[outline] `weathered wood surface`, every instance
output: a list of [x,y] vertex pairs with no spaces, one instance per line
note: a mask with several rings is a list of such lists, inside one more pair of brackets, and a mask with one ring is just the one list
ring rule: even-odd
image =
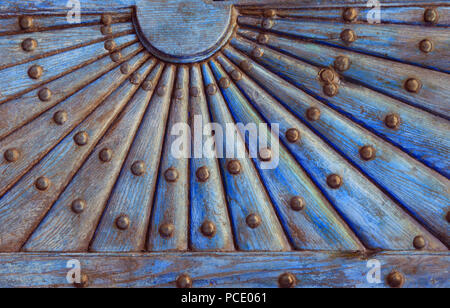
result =
[[[392,252],[380,253],[367,256],[361,254],[322,252],[306,252],[272,253],[265,252],[239,253],[181,253],[121,254],[50,254],[46,253],[10,254],[0,254],[0,263],[6,265],[0,267],[0,287],[6,288],[19,287],[50,287],[69,288],[74,287],[65,279],[68,273],[67,262],[71,260],[79,260],[81,264],[81,272],[89,277],[89,287],[175,287],[177,277],[182,274],[189,274],[193,280],[193,287],[204,288],[218,287],[225,288],[241,287],[256,288],[278,288],[278,276],[287,272],[295,274],[298,288],[316,287],[328,288],[333,287],[388,288],[387,277],[393,270],[403,274],[405,278],[404,288],[446,288],[450,287],[448,265],[450,261],[450,253],[410,252]],[[367,265],[369,260],[380,261],[380,283],[370,283],[367,278],[374,266]]]
[[[59,12],[67,13],[71,10],[77,8],[76,3],[72,1],[72,5],[68,5],[68,0],[23,0],[19,1],[13,0],[3,0],[0,4],[0,13],[5,14],[10,14],[14,15],[18,13],[27,13],[38,12],[44,14]],[[103,1],[93,0],[82,0],[79,7],[82,13],[95,13],[110,12],[114,13],[120,10],[128,9],[135,4],[135,0],[107,0]]]

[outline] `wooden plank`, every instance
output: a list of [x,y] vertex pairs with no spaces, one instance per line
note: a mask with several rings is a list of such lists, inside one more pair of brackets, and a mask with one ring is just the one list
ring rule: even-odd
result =
[[[246,141],[247,148],[258,147],[257,151],[265,148],[266,146],[272,150],[272,165],[264,166],[265,162],[255,154],[252,159],[270,196],[282,224],[294,248],[300,250],[365,250],[354,234],[342,220],[317,187],[289,153],[286,148],[278,144],[278,133],[265,129],[260,126],[265,123],[252,107],[243,94],[252,99],[259,99],[257,93],[260,89],[254,84],[250,84],[242,79],[235,83],[246,88],[242,94],[235,84],[231,83],[227,88],[221,87],[222,92],[234,118],[235,122],[250,125],[256,124],[259,128],[258,135],[258,140],[267,139],[267,144],[252,145],[256,140],[251,140],[244,130],[240,131],[242,136]],[[224,69],[230,74],[237,69],[219,55],[217,59],[223,64],[224,68],[214,60],[209,61],[211,68],[217,80],[224,78],[230,79]],[[300,196],[305,204],[303,211],[293,210],[291,206],[291,198]]]
[[[347,49],[415,65],[423,66],[428,68],[446,72],[450,72],[450,64],[446,60],[450,55],[450,51],[446,48],[450,43],[449,28],[435,27],[419,27],[415,26],[378,24],[378,25],[340,23],[332,22],[328,23],[312,21],[297,20],[285,18],[283,19],[273,19],[270,31],[294,36],[298,38],[308,39],[328,45],[342,47]],[[262,17],[242,16],[237,19],[241,26],[248,26],[262,29],[261,25],[264,19]],[[418,47],[418,43],[425,38],[432,38],[436,48],[432,56],[422,52]],[[347,29],[353,30],[357,37],[356,41],[350,44],[344,43],[341,39],[341,33]]]
[[[15,14],[20,13],[35,12],[37,11],[41,13],[47,12],[51,13],[60,12],[68,13],[71,9],[78,8],[75,6],[69,6],[67,0],[24,0],[19,2],[12,0],[3,0],[0,4],[0,13],[7,14]],[[116,12],[117,10],[129,8],[135,4],[135,0],[107,0],[100,2],[97,0],[83,0],[79,8],[81,12],[86,13],[111,12]]]
[[[234,124],[232,116],[221,93],[217,90],[213,95],[208,95],[209,108],[213,121],[222,126],[222,133],[216,133],[216,145],[222,148],[222,154],[218,154],[229,207],[236,244],[239,250],[246,250],[283,251],[290,250],[290,246],[268,195],[252,162],[246,154],[244,141],[239,134],[231,139],[232,132],[226,134],[225,129],[227,125]],[[214,85],[215,89],[219,88],[209,65],[206,63],[202,65],[203,78],[205,86]],[[238,160],[240,168],[239,174],[233,174],[228,171],[228,163]],[[247,224],[247,218],[254,217],[261,222],[253,228]],[[226,136],[228,137],[220,141],[219,135]],[[227,146],[233,148],[233,152],[227,150]],[[239,150],[244,151],[241,156]]]
[[[152,216],[147,244],[148,251],[180,251],[188,249],[189,219],[189,199],[188,162],[190,147],[189,130],[187,126],[188,120],[189,86],[189,70],[187,66],[182,65],[177,68],[177,77],[173,88],[171,109],[165,134],[163,153],[161,157],[155,198],[153,202]],[[180,129],[185,129],[185,131],[180,131]]]
[[[61,140],[87,116],[131,74],[123,74],[119,68],[116,68],[81,90],[61,103],[48,110],[36,119],[21,128],[0,141],[0,153],[4,153],[9,149],[15,149],[19,151],[21,158],[17,161],[12,163],[2,160],[0,164],[0,196],[4,194],[9,188]],[[61,126],[55,123],[53,117],[57,111],[64,111],[68,114],[67,121]],[[135,66],[148,56],[147,52],[143,52],[129,61],[130,65]]]
[[[190,87],[191,91],[198,90],[198,96],[191,93],[190,97],[189,108],[192,144],[192,157],[190,161],[190,248],[195,251],[231,251],[235,249],[224,189],[222,183],[219,164],[215,156],[209,155],[208,149],[212,151],[214,138],[210,133],[208,137],[202,135],[202,140],[198,140],[195,133],[204,133],[204,131],[198,131],[198,121],[201,121],[203,129],[206,129],[210,123],[210,117],[204,90],[202,74],[199,65],[193,65],[190,70]],[[214,227],[212,233],[207,232],[207,227],[211,222]],[[200,172],[206,168],[207,172],[207,176]],[[199,171],[200,177],[196,176]],[[202,225],[206,232],[202,230]]]
[[[414,249],[412,244],[415,237],[423,234],[428,239],[432,249],[441,250],[446,248],[405,212],[376,186],[341,156],[346,151],[352,151],[353,157],[359,157],[358,148],[364,145],[368,134],[364,133],[360,134],[360,139],[347,141],[345,137],[350,130],[346,125],[338,126],[339,130],[335,130],[335,123],[338,118],[322,118],[322,114],[328,110],[320,103],[297,91],[288,103],[305,100],[306,109],[313,107],[318,108],[321,113],[320,119],[315,122],[323,122],[324,130],[317,134],[305,124],[312,125],[310,120],[305,119],[305,113],[298,115],[303,123],[263,90],[259,90],[246,92],[252,99],[252,103],[261,113],[266,120],[272,123],[280,123],[280,137],[295,157],[316,183],[327,196],[354,231],[367,247],[394,250],[401,250]],[[321,133],[326,134],[325,130],[333,130],[338,137],[332,141],[348,144],[350,148],[337,151],[322,139]],[[283,93],[291,86],[285,81],[276,80],[272,78],[261,83],[273,93],[273,87],[276,86],[276,94]],[[297,128],[301,133],[301,141],[296,143],[288,143],[284,133],[290,128]],[[399,169],[392,173],[385,174],[385,178],[391,178],[401,177],[410,164],[399,164],[391,166]],[[343,182],[341,187],[334,189],[328,185],[327,179],[332,173],[340,176]],[[265,69],[253,62],[251,72],[252,76],[268,76]],[[379,168],[370,168],[360,159],[356,162],[367,172],[371,171],[374,176],[379,174]],[[424,191],[409,191],[410,184],[403,188],[395,187],[411,194],[416,194],[415,198],[425,198],[421,195]],[[230,58],[238,63],[249,58],[238,55]],[[404,185],[405,180],[400,179],[390,182],[391,186],[400,182]],[[441,233],[445,213],[438,224]],[[432,216],[437,218],[438,214],[427,212]],[[342,149],[340,144],[334,144],[338,149]],[[439,191],[439,197],[442,193],[442,189],[438,189],[435,194]],[[388,156],[384,159],[389,161],[393,158]],[[382,147],[378,150],[383,155]],[[425,179],[432,181],[432,177]],[[425,203],[429,206],[429,200]],[[230,54],[227,49],[226,54]]]
[[[450,288],[448,265],[450,258],[450,253],[410,252],[388,252],[369,255],[326,252],[306,252],[280,253],[161,253],[139,254],[51,254],[47,253],[33,254],[0,254],[0,263],[9,265],[0,267],[0,288],[23,287],[50,287],[69,288],[73,286],[65,279],[70,269],[66,267],[69,260],[79,260],[81,264],[81,272],[89,277],[89,287],[175,287],[177,276],[187,273],[192,277],[194,288],[277,288],[279,276],[287,272],[295,275],[298,288],[330,288],[334,287],[383,288],[389,288],[387,276],[394,271],[400,272],[405,278],[404,288]],[[373,277],[373,264],[379,263],[380,267],[380,283],[369,281],[367,277]],[[178,301],[182,298],[176,298],[174,302]]]
[[[38,227],[24,246],[23,251],[57,251],[61,252],[76,251],[87,251],[105,206],[139,126],[154,90],[147,91],[140,88],[108,131],[92,152],[90,156],[52,207]],[[141,69],[141,81],[146,79],[146,74],[156,65],[156,60],[151,59]],[[154,81],[158,79],[162,71],[163,66],[160,62],[147,78],[148,81]],[[85,203],[82,212],[74,212],[71,206],[77,202]],[[101,174],[102,176],[95,179],[95,186],[93,184],[92,174]],[[105,150],[111,153],[109,160],[101,159],[106,156]]]
[[[151,206],[155,189],[159,165],[164,139],[164,133],[170,105],[170,97],[175,75],[175,66],[167,65],[158,82],[157,94],[161,88],[166,87],[163,95],[153,95],[145,115],[121,172],[90,247],[90,251],[145,251],[146,237],[151,210]],[[127,215],[130,222],[129,229],[121,230],[116,227],[116,219],[121,215]],[[144,173],[140,175],[133,174],[132,169],[136,162],[142,162]],[[157,85],[155,80],[153,87]]]
[[[138,86],[125,81],[79,125],[73,130],[47,155],[10,190],[0,199],[0,251],[18,251],[26,241],[80,167],[87,158],[101,138],[132,97]],[[147,53],[143,53],[132,61],[131,66],[132,72],[140,67],[149,57]],[[81,144],[76,141],[79,134],[84,132],[86,134],[85,141]],[[40,180],[44,177],[47,182],[47,186],[39,186]],[[117,79],[127,80],[116,76]]]
[[[39,96],[40,88],[31,91],[17,98],[4,103],[0,105],[0,140],[19,128],[37,117],[50,108],[60,103],[114,68],[121,64],[111,61],[109,54],[105,54],[101,59],[80,68],[64,76],[46,84],[45,87],[54,90],[50,101],[40,101]],[[118,40],[122,44],[118,45],[118,49],[121,53],[125,61],[131,58],[144,49],[138,42],[136,35],[128,35],[125,40]]]
[[[289,8],[326,8],[348,6],[363,7],[367,7],[367,0],[281,0],[283,1],[275,0],[231,0],[227,2],[246,8],[252,8],[256,9],[261,8],[282,8],[280,7]],[[421,5],[433,6],[444,5],[449,5],[447,0],[434,1],[420,0],[384,0],[380,2],[381,7]]]

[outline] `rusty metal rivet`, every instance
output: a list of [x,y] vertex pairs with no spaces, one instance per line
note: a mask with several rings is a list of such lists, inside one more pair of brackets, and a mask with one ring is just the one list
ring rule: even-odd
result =
[[196,175],[199,181],[204,182],[208,180],[210,175],[208,168],[205,166],[201,166],[203,167],[198,168],[196,172]]
[[205,220],[201,226],[201,231],[203,235],[209,237],[213,237],[216,233],[216,227],[214,223],[208,220]]
[[269,36],[266,34],[260,34],[257,39],[257,41],[261,44],[267,44],[269,41]]
[[325,85],[324,84],[323,91],[327,96],[331,97],[335,96],[339,93],[339,89],[337,85],[333,83],[329,83]]
[[262,21],[262,27],[265,29],[271,29],[274,25],[274,21],[272,19],[268,18],[267,18]]
[[13,148],[11,149],[7,149],[4,154],[4,157],[6,161],[12,163],[18,161],[20,157],[20,153],[17,149]]
[[183,274],[179,276],[176,281],[176,286],[179,288],[191,288],[193,283],[193,282],[190,276],[186,274]]
[[274,17],[276,14],[276,10],[274,9],[269,9],[264,11],[264,16],[267,17]]
[[171,182],[176,182],[178,180],[179,174],[176,168],[171,167],[166,170],[164,174],[166,181]]
[[193,85],[190,89],[189,94],[190,92],[190,96],[195,97],[199,97],[200,95],[200,89],[198,87],[194,86]]
[[387,277],[387,282],[390,287],[395,288],[401,288],[404,284],[405,280],[404,275],[397,271],[392,271]]
[[436,9],[432,8],[434,9],[429,8],[431,9],[426,9],[424,13],[424,21],[428,23],[437,23],[439,19],[439,15]]
[[310,107],[312,108],[307,109],[306,114],[307,119],[310,121],[316,121],[320,119],[321,113],[319,108],[315,107]]
[[230,160],[227,165],[227,169],[230,173],[235,175],[240,173],[241,171],[241,165],[239,161],[237,160]]
[[334,62],[334,68],[339,71],[342,72],[346,71],[350,68],[351,64],[349,57],[345,56],[338,56]]
[[111,39],[107,39],[109,40],[106,40],[104,44],[104,48],[109,51],[111,51],[115,50],[117,46],[116,45],[115,41]]
[[264,50],[262,48],[256,47],[252,50],[252,56],[256,58],[259,58],[263,56],[264,52]]
[[34,51],[37,47],[38,45],[36,40],[31,38],[28,38],[23,41],[21,46],[24,51],[29,52]]
[[271,160],[272,158],[272,152],[270,148],[263,148],[259,150],[259,157],[261,161],[265,161],[266,162]]
[[414,93],[418,93],[422,87],[422,85],[421,81],[415,78],[409,78],[405,83],[405,89],[409,92]]
[[33,18],[30,16],[22,16],[24,17],[20,17],[19,22],[19,26],[20,24],[21,29],[26,30],[27,30],[33,27]]
[[343,15],[343,19],[347,22],[352,22],[356,20],[358,16],[358,10],[355,8],[348,8],[344,10]]
[[145,163],[142,161],[137,161],[133,163],[131,167],[131,172],[136,176],[141,176],[145,173],[146,169]]
[[43,70],[42,66],[38,65],[34,65],[29,68],[28,73],[29,77],[33,79],[39,79],[42,75],[43,74]]
[[121,73],[123,74],[127,74],[131,71],[131,67],[129,63],[123,63],[120,68]]
[[242,73],[238,70],[233,70],[231,73],[231,77],[232,77],[234,81],[239,81],[243,78]]
[[89,278],[86,274],[82,274],[80,278],[80,283],[74,282],[74,286],[77,288],[85,288],[89,286]]
[[131,76],[130,78],[130,82],[134,85],[139,85],[141,81],[141,76],[138,72],[134,72]]
[[77,145],[82,146],[86,145],[87,144],[89,140],[89,136],[86,132],[82,131],[83,132],[79,132],[74,136],[74,140]]
[[152,81],[148,80],[144,81],[142,85],[142,89],[146,91],[149,91],[153,89],[153,85]]
[[434,45],[432,41],[428,39],[423,39],[419,44],[419,48],[422,52],[427,53],[429,53],[433,51],[434,47]]
[[279,287],[284,288],[291,288],[295,287],[297,283],[297,279],[296,278],[293,274],[289,273],[284,273],[279,276],[278,281]]
[[77,199],[73,201],[71,205],[71,209],[74,213],[79,214],[83,212],[86,207],[86,203],[85,200],[79,199]]
[[51,100],[52,94],[51,90],[47,88],[44,88],[39,91],[38,96],[40,100],[46,102]]
[[374,147],[369,145],[367,145],[362,147],[361,147],[359,151],[360,156],[363,160],[367,161],[371,160],[375,158],[376,151]]
[[43,191],[47,190],[50,186],[51,182],[50,181],[47,177],[43,176],[41,177],[40,177],[36,180],[35,185],[38,190]]
[[298,196],[295,196],[290,199],[290,205],[292,210],[296,211],[300,211],[304,209],[305,207],[305,203],[304,199]]
[[160,87],[159,85],[157,92],[158,96],[162,97],[163,96],[166,94],[167,90],[167,86],[163,85],[161,85]]
[[108,148],[103,148],[99,153],[99,157],[100,161],[105,162],[110,162],[112,159],[113,154],[112,150]]
[[175,227],[173,224],[169,223],[163,223],[159,228],[159,232],[162,237],[168,238],[172,236],[174,232],[175,228]]
[[349,29],[344,29],[346,30],[343,30],[340,36],[343,42],[347,43],[348,44],[355,42],[357,40],[357,36],[355,32],[353,30]]
[[331,83],[335,81],[337,77],[335,72],[331,69],[327,68],[323,69],[319,72],[320,79],[324,82]]
[[342,177],[336,174],[332,174],[327,177],[327,183],[329,187],[333,189],[337,189],[341,187],[343,183]]
[[103,14],[101,17],[101,22],[105,25],[109,25],[111,24],[113,20],[111,15],[107,14]]
[[223,77],[219,80],[219,84],[221,88],[225,89],[229,88],[231,83],[229,78],[227,77]]
[[249,227],[253,229],[257,228],[261,224],[262,220],[260,216],[258,214],[254,213],[251,214],[246,217],[246,222]]
[[53,118],[54,122],[59,125],[63,125],[68,119],[68,115],[66,111],[58,111],[54,114]]
[[426,241],[424,237],[420,235],[421,236],[416,236],[413,241],[413,245],[416,249],[420,250],[426,247]]
[[121,58],[122,60],[122,54],[118,51],[113,53],[112,52],[111,57],[110,55],[112,61],[117,63],[120,62]]
[[207,94],[211,96],[216,94],[217,92],[217,86],[214,84],[209,84],[206,89],[207,93]]
[[123,214],[116,218],[115,225],[116,223],[117,228],[121,230],[125,230],[129,228],[130,224],[130,219],[127,215]]
[[111,35],[113,33],[112,28],[111,26],[101,26],[101,33],[104,35]]
[[389,128],[393,129],[397,129],[400,125],[400,117],[396,114],[390,114],[386,116],[384,121],[386,126]]
[[176,89],[174,93],[174,98],[178,100],[181,100],[184,96],[183,89]]
[[291,128],[287,130],[285,135],[288,142],[293,143],[297,142],[300,138],[300,131],[298,129],[294,128]]
[[252,68],[252,64],[247,60],[243,60],[245,61],[240,62],[240,67],[245,71],[250,71]]

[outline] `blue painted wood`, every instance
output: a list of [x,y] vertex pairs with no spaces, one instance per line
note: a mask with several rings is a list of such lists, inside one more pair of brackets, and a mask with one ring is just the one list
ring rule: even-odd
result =
[[[57,251],[61,252],[74,251],[87,251],[105,206],[139,126],[154,90],[146,91],[141,88],[136,93],[92,152],[89,157],[66,188],[28,240],[23,249],[25,251]],[[160,63],[149,75],[149,71],[156,65],[156,60],[151,59],[136,72],[141,75],[141,81],[146,80],[153,81],[159,77],[163,67]],[[140,85],[125,83],[122,91],[116,93],[123,96],[114,95],[114,103],[128,98]],[[85,208],[82,213],[75,214],[70,207],[75,200],[83,200],[86,204]],[[111,161],[105,162],[99,158],[104,149],[109,149],[113,155]],[[99,178],[93,179],[92,174],[102,174]]]
[[[23,0],[19,1],[11,0],[3,0],[0,4],[0,12],[4,14],[14,14],[28,12],[53,13],[58,12],[62,12],[66,13],[75,7],[71,6],[68,6],[68,0]],[[80,3],[80,7],[81,12],[86,13],[113,12],[117,12],[117,10],[129,8],[135,4],[135,0],[107,0],[99,2],[98,0],[84,0]]]
[[[159,164],[164,138],[164,131],[169,112],[170,96],[176,69],[174,65],[167,65],[164,70],[158,82],[158,87],[166,86],[167,90],[163,96],[153,95],[147,110],[128,155],[109,201],[90,247],[90,251],[145,251],[145,241],[148,230],[149,217],[157,178]],[[116,228],[115,221],[121,215],[128,215],[131,224],[128,229],[123,231]],[[134,175],[131,171],[132,166],[137,160],[145,163],[145,173],[141,176]],[[157,86],[156,79],[152,86]],[[155,114],[160,115],[155,118]]]
[[[189,87],[189,67],[182,65],[177,67],[177,77],[173,88],[171,109],[165,134],[165,141],[163,151],[160,162],[156,192],[153,204],[151,223],[149,227],[149,233],[147,246],[149,251],[158,251],[187,250],[189,229],[188,223],[189,217],[189,184],[188,175],[189,171],[188,160],[190,149],[189,129],[187,125],[188,121]],[[160,230],[166,225],[170,225],[173,229],[171,233],[164,234]],[[176,172],[176,176],[168,180],[166,175],[169,170]],[[180,124],[182,129],[186,131],[180,131]]]
[[[267,145],[273,151],[272,166],[264,166],[265,162],[257,157],[253,157],[253,161],[258,171],[275,207],[281,222],[294,247],[300,250],[344,250],[349,251],[364,250],[363,246],[325,198],[320,191],[284,147],[278,144],[278,132],[273,132],[269,130],[260,128],[258,140],[267,139]],[[232,84],[227,88],[220,88],[236,122],[246,125],[256,124],[259,128],[264,122],[255,111],[236,85]],[[209,63],[217,80],[224,78],[229,78],[220,64],[213,60]],[[290,198],[300,196],[306,203],[304,211],[293,211],[290,205]],[[247,84],[244,79],[236,82],[245,88],[245,94],[253,99],[258,99],[257,88]],[[218,58],[230,75],[236,68],[232,66],[219,55]],[[245,137],[247,148],[252,148],[252,142],[249,135],[243,129],[240,134]],[[259,149],[266,146],[259,145]],[[281,147],[276,152],[276,147]]]
[[[222,154],[218,153],[224,186],[227,193],[227,199],[229,207],[236,244],[240,250],[247,250],[281,251],[290,250],[289,244],[279,220],[255,168],[251,160],[245,154],[245,142],[239,134],[231,140],[223,137],[223,142],[220,142],[219,135],[224,136],[225,132],[216,132],[216,143],[221,150],[222,148]],[[228,124],[235,124],[221,93],[217,90],[215,94],[208,96],[209,108],[213,121],[220,124],[224,128]],[[213,84],[218,89],[218,87],[213,74],[208,64],[204,63],[202,67],[203,79],[206,86]],[[250,228],[245,221],[250,214],[257,214],[261,219],[261,224],[256,228]],[[227,166],[230,161],[238,158],[241,168],[240,173],[234,175],[229,172]],[[226,150],[230,143],[235,150],[232,153]]]
[[[132,96],[137,87],[131,86],[129,82],[125,82],[89,115],[84,116],[81,123],[70,132],[58,145],[35,166],[11,189],[0,199],[0,233],[2,237],[0,243],[0,251],[18,251],[22,246],[69,182],[94,148],[97,143],[107,130]],[[142,53],[130,63],[132,71],[139,67],[148,59],[149,55]],[[82,146],[77,145],[74,140],[76,133],[85,132],[88,136],[88,143]],[[49,187],[43,191],[39,190],[35,184],[38,179],[44,176],[49,179]],[[51,132],[61,128],[54,124],[52,128],[45,127],[47,132]],[[122,82],[126,80],[127,74],[120,78],[111,74],[118,80]],[[94,83],[90,86],[99,92],[99,84]],[[114,84],[110,83],[109,87],[116,88]],[[42,117],[45,121],[50,122],[48,118]],[[76,102],[81,105],[81,101]]]
[[[190,89],[199,89],[199,96],[190,95],[189,110],[192,144],[191,149],[192,157],[190,161],[190,248],[196,251],[231,251],[235,249],[234,246],[233,237],[224,188],[222,183],[219,164],[215,156],[214,139],[210,132],[207,136],[201,136],[202,140],[197,139],[195,134],[199,120],[204,130],[196,133],[202,133],[207,130],[210,123],[210,117],[205,95],[201,70],[199,65],[193,65],[190,70]],[[216,230],[214,236],[206,236],[201,232],[202,225],[206,222],[212,222]],[[199,169],[206,167],[209,173],[208,179],[205,182],[198,178],[196,174]]]

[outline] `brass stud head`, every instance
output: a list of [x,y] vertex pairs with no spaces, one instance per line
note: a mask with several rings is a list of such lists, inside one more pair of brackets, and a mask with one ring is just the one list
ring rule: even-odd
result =
[[112,35],[113,31],[112,32],[112,27],[110,26],[102,26],[101,29],[101,33],[104,35]]
[[296,286],[297,282],[297,280],[295,276],[291,273],[283,273],[283,274],[279,276],[278,281],[279,287],[282,288],[292,288]]
[[104,48],[109,51],[111,51],[115,50],[117,46],[114,40],[110,39],[109,39],[105,41]]
[[4,157],[7,162],[12,163],[18,161],[20,157],[20,153],[17,149],[13,148],[11,149],[7,149],[4,154]]
[[263,44],[267,44],[269,41],[269,36],[266,34],[260,34],[257,39],[258,43]]
[[36,180],[35,185],[38,190],[43,191],[47,190],[50,187],[51,183],[51,182],[47,177],[43,176],[41,177],[40,177]]
[[194,86],[192,88],[191,86],[189,93],[190,91],[190,96],[195,97],[199,97],[200,95],[200,89],[198,87]]
[[325,85],[324,84],[323,91],[325,94],[326,95],[330,97],[336,96],[339,92],[339,89],[337,85],[333,83],[329,83]]
[[126,75],[127,74],[131,71],[131,67],[129,63],[123,63],[120,68],[121,73]]
[[209,84],[206,89],[207,94],[211,96],[215,95],[217,92],[217,86],[214,84]]
[[182,274],[177,278],[176,283],[177,288],[191,288],[193,283],[193,282],[190,276],[186,274]]
[[393,129],[398,129],[400,125],[401,121],[399,115],[395,114],[388,114],[385,118],[384,122],[387,127]]
[[43,74],[43,70],[42,66],[38,65],[34,65],[29,68],[28,73],[29,77],[33,79],[39,79],[42,75]]
[[230,160],[227,165],[228,172],[234,175],[236,175],[240,173],[241,171],[241,165],[239,161],[237,160]]
[[159,232],[161,236],[165,238],[169,238],[172,237],[173,234],[175,229],[174,225],[170,223],[163,223],[159,228]]
[[29,52],[34,51],[37,47],[38,45],[36,40],[31,38],[28,38],[23,41],[21,46],[24,51]]
[[160,87],[159,85],[157,92],[158,96],[162,97],[166,94],[167,90],[167,86],[163,85],[161,85]]
[[309,121],[318,121],[320,119],[321,113],[320,109],[316,107],[312,107],[308,109],[307,108],[306,116]]
[[234,81],[239,81],[243,78],[242,73],[238,70],[233,70],[231,73],[231,77],[232,77]]
[[80,283],[78,283],[74,282],[74,286],[77,288],[85,288],[89,286],[89,279],[87,275],[86,274],[82,274],[80,278]]
[[153,89],[153,85],[152,81],[148,80],[144,81],[142,85],[142,89],[146,91],[151,91]]
[[46,102],[51,100],[52,94],[51,90],[47,88],[43,88],[38,92],[38,96],[41,101]]
[[410,78],[405,82],[404,86],[407,91],[411,93],[418,93],[422,87],[422,85],[421,81],[415,78]]
[[349,57],[345,56],[338,56],[334,62],[334,68],[339,71],[342,72],[346,71],[350,68],[351,64]]
[[420,235],[418,236],[416,236],[413,241],[413,245],[416,249],[420,250],[425,248],[426,246],[426,241],[424,237]]
[[264,16],[267,17],[274,17],[276,14],[276,10],[274,9],[269,9],[264,11]]
[[54,114],[53,118],[54,122],[59,125],[63,125],[68,119],[68,115],[66,111],[58,111]]
[[208,220],[205,220],[201,226],[201,231],[204,236],[209,237],[213,237],[216,233],[216,227],[214,223]]
[[428,23],[436,24],[437,23],[439,19],[439,15],[436,9],[432,8],[434,9],[429,8],[431,9],[426,9],[424,13],[424,21]]
[[327,177],[327,183],[329,187],[333,189],[337,189],[341,187],[343,183],[342,177],[336,174],[332,174]]
[[434,45],[432,41],[428,39],[423,39],[419,44],[419,48],[422,52],[427,53],[429,53],[433,51],[434,47]]
[[116,218],[116,219],[115,223],[117,228],[121,230],[126,230],[129,228],[130,224],[130,219],[127,215],[123,214]]
[[296,211],[300,211],[304,209],[305,207],[305,203],[304,199],[298,196],[295,196],[291,198],[290,203],[289,203],[292,210]]
[[112,22],[113,20],[111,15],[107,14],[103,14],[101,17],[101,23],[105,25],[109,25],[113,23]]
[[201,166],[203,167],[198,168],[196,172],[197,179],[202,182],[204,182],[208,180],[210,175],[208,168],[205,166]]
[[223,77],[219,80],[219,84],[221,88],[225,89],[229,88],[231,83],[229,78],[225,77]]
[[108,148],[103,148],[99,153],[99,157],[100,161],[105,162],[110,162],[112,160],[113,152],[112,150]]
[[274,25],[274,21],[273,20],[269,18],[265,18],[262,22],[262,26],[263,28],[269,30],[267,29],[271,29]]
[[82,213],[85,209],[86,208],[86,204],[85,200],[79,199],[77,199],[73,201],[71,205],[71,209],[74,213],[78,214]]
[[142,161],[137,161],[133,163],[131,167],[131,172],[136,176],[142,176],[146,171],[146,167],[144,162]]
[[400,288],[404,285],[405,281],[404,275],[397,271],[392,271],[387,277],[387,281],[388,285],[392,288]]
[[259,58],[263,56],[264,54],[264,50],[262,48],[256,47],[252,50],[252,56],[256,58]]
[[19,24],[22,30],[27,30],[33,27],[33,17],[29,16],[24,16],[19,18]]
[[122,58],[122,54],[118,51],[115,52],[110,55],[112,56],[110,56],[112,61],[116,63],[120,62]]
[[346,29],[342,31],[340,36],[342,41],[347,44],[349,44],[354,42],[357,40],[357,36],[355,32],[353,30],[349,29]]
[[320,79],[324,82],[328,83],[332,83],[335,81],[336,81],[337,76],[335,72],[331,69],[327,68],[323,69],[319,72]]
[[360,148],[359,153],[361,158],[366,161],[369,161],[375,158],[376,152],[375,148],[373,146],[367,145]]
[[134,72],[131,76],[130,78],[130,82],[134,85],[139,85],[141,81],[141,76],[138,72]]
[[271,160],[272,158],[272,152],[270,148],[263,148],[259,150],[259,159],[262,161],[266,162]]
[[288,142],[293,143],[297,142],[300,138],[301,137],[300,132],[298,129],[294,128],[291,128],[287,130],[285,135]]
[[252,64],[247,60],[243,60],[245,61],[240,62],[240,66],[243,70],[248,72],[249,71],[252,69]]
[[89,141],[89,136],[86,132],[82,131],[83,132],[79,132],[74,136],[74,140],[75,142],[78,146],[82,146],[86,145]]
[[261,224],[262,220],[260,216],[258,214],[254,213],[251,214],[246,217],[246,222],[249,227],[253,229],[257,228]]
[[167,182],[175,182],[177,181],[179,177],[179,174],[176,168],[170,167],[172,168],[168,168],[165,172],[164,175]]
[[184,97],[184,94],[182,89],[176,89],[174,93],[174,95],[175,99],[180,100]]
[[344,10],[343,15],[343,19],[347,22],[353,22],[357,19],[358,15],[358,10],[355,8],[348,8]]

